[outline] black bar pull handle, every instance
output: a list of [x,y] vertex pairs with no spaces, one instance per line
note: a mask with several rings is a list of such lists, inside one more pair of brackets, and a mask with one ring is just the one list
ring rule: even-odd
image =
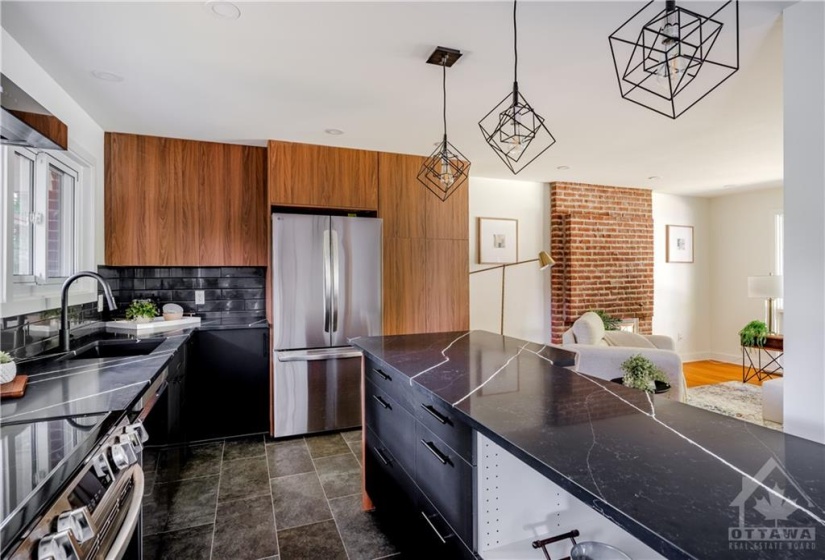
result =
[[441,452],[437,448],[432,442],[428,442],[421,438],[421,443],[444,465],[448,465],[448,458]]
[[431,415],[438,421],[442,424],[448,424],[448,418],[437,411],[435,409],[432,405],[428,405],[423,403],[422,402],[421,407]]
[[441,542],[442,544],[446,544],[446,538],[447,538],[453,535],[449,535],[446,537],[442,536],[442,535],[435,526],[432,522],[430,518],[426,513],[422,511],[421,514],[429,526]]
[[391,409],[391,406],[379,396],[377,395],[373,395],[373,398],[377,401],[378,401],[381,406],[386,409]]
[[390,461],[385,456],[381,450],[375,447],[375,451],[379,458],[386,466],[390,466]]
[[381,370],[381,369],[377,368],[373,368],[373,371],[376,373],[386,381],[391,381],[391,377]]

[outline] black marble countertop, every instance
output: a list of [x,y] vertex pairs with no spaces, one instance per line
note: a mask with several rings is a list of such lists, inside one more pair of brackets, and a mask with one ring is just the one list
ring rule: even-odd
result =
[[[468,424],[669,559],[680,558],[802,558],[821,559],[825,553],[825,446],[783,433],[561,368],[565,351],[482,331],[444,333],[352,339],[351,344],[409,376],[414,388],[433,394],[456,409]],[[788,540],[774,540],[778,534]]]
[[[59,362],[60,353],[54,353],[18,362],[18,374],[29,375],[25,396],[15,399],[5,399],[0,402],[0,421],[5,424],[77,415],[129,410],[136,403],[180,347],[197,331],[240,329],[268,329],[265,319],[246,324],[217,320],[204,321],[196,327],[143,335],[139,339],[163,339],[162,343],[149,354],[129,357],[69,360]],[[134,335],[106,332],[101,329],[71,342],[74,350],[97,341],[119,339],[135,339]]]

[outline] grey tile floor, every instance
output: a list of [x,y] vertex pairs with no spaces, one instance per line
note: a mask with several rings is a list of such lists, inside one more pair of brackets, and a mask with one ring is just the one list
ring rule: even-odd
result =
[[373,515],[360,509],[361,449],[361,430],[274,442],[262,435],[189,446],[184,462],[180,450],[148,450],[144,457],[146,488],[144,503],[144,559],[205,560],[280,560],[313,559],[373,560],[400,556],[394,545],[382,531]]

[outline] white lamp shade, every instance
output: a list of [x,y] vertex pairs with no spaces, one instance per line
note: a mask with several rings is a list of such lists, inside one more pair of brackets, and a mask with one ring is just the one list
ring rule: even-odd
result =
[[748,296],[752,298],[783,298],[783,276],[772,276],[756,276],[748,277]]

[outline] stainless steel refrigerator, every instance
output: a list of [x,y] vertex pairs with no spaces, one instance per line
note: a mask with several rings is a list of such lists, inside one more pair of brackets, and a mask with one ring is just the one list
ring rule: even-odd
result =
[[347,344],[353,337],[380,335],[382,331],[381,288],[382,224],[381,219],[322,215],[276,214],[272,216],[273,226],[272,263],[274,362],[273,398],[274,428],[273,435],[277,437],[356,427],[361,423],[360,381],[361,369],[361,353]]

